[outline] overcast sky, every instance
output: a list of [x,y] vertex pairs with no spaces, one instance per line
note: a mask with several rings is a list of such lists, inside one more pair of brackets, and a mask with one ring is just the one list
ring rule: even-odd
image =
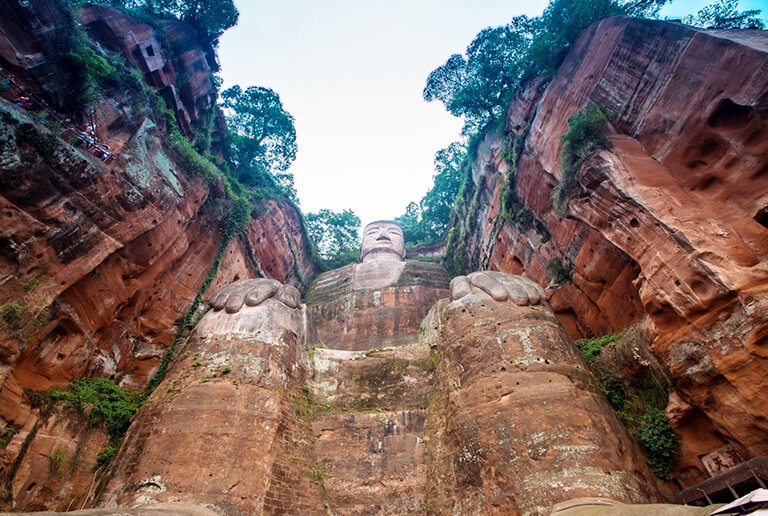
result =
[[[303,211],[354,209],[364,223],[401,215],[409,202],[418,201],[432,185],[434,153],[460,138],[461,121],[447,113],[440,102],[426,103],[421,96],[428,74],[452,54],[462,52],[482,27],[502,25],[518,14],[539,15],[548,2],[544,0],[531,0],[524,3],[496,0],[234,0],[240,12],[239,24],[225,32],[220,41],[219,54],[225,88],[233,85],[270,87],[280,95],[284,108],[294,116],[298,143],[297,159],[291,167]],[[694,12],[712,1],[677,0],[662,13],[670,17]],[[741,1],[741,9],[765,8],[765,0]]]

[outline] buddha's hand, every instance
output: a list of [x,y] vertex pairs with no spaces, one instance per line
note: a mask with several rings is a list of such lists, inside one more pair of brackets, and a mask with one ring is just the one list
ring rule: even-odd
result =
[[283,284],[273,279],[260,278],[237,281],[224,287],[214,294],[209,302],[214,311],[218,311],[225,308],[227,313],[237,313],[244,305],[251,306],[258,306],[267,299],[274,298],[290,308],[295,308],[299,306],[301,299],[300,293],[295,287]]
[[509,300],[520,306],[536,305],[548,299],[546,292],[541,286],[529,279],[521,276],[491,271],[481,271],[472,273],[467,276],[457,276],[450,281],[450,290],[451,300],[457,300],[471,294],[476,290],[480,290],[496,301],[504,301]]

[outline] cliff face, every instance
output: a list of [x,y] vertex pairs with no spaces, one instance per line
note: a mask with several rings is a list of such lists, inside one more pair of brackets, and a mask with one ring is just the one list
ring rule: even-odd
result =
[[217,93],[211,75],[219,70],[214,49],[208,44],[201,44],[193,27],[186,23],[172,20],[158,20],[159,29],[145,23],[139,23],[118,9],[100,5],[88,4],[83,7],[81,15],[82,21],[91,38],[105,49],[120,53],[133,68],[142,72],[150,85],[163,97],[168,107],[174,111],[180,130],[189,137],[197,130],[208,127],[218,114],[216,106]]
[[[146,92],[121,86],[112,97],[100,97],[95,108],[98,135],[115,151],[115,159],[106,164],[54,135],[31,114],[0,98],[0,294],[3,322],[0,331],[0,415],[2,428],[12,429],[0,447],[0,476],[12,493],[26,493],[13,500],[23,508],[65,508],[74,498],[60,499],[51,492],[79,493],[82,485],[60,486],[48,475],[47,457],[53,449],[85,450],[72,471],[80,472],[86,487],[93,478],[89,471],[106,439],[102,431],[90,431],[65,414],[52,418],[34,405],[25,390],[40,391],[84,377],[99,376],[114,379],[123,386],[143,389],[158,367],[178,329],[178,325],[208,275],[222,243],[220,209],[223,189],[194,175],[168,143],[167,133],[147,104]],[[145,77],[167,97],[169,91],[180,99],[175,112],[188,114],[188,126],[205,125],[214,112],[211,73],[205,53],[188,25],[169,22],[165,34],[135,22],[114,9],[86,7],[82,16],[104,47],[118,49],[132,63],[130,41],[142,41],[146,33],[159,40],[162,33],[176,53],[172,63],[160,60],[165,74],[158,79],[145,69]],[[267,276],[305,289],[314,273],[310,247],[297,208],[283,200],[273,200],[252,220],[244,237],[230,241],[211,289],[240,278]],[[51,99],[46,90],[55,91],[53,83],[41,80],[67,71],[50,55],[55,33],[68,27],[54,24],[56,3],[37,1],[3,19],[0,64],[13,72],[16,84],[2,93],[7,99],[23,90]],[[173,89],[180,73],[190,78],[178,92]],[[114,29],[112,41],[103,27]]]
[[[745,458],[768,453],[763,438],[768,410],[765,346],[767,332],[768,226],[765,213],[768,202],[768,34],[760,31],[698,31],[678,24],[615,17],[593,24],[577,41],[551,83],[532,82],[510,105],[506,126],[513,138],[526,138],[515,168],[515,186],[520,200],[543,225],[500,220],[501,190],[511,166],[502,158],[503,136],[485,138],[476,169],[482,172],[479,208],[471,214],[475,228],[467,239],[466,256],[478,267],[524,274],[543,283],[552,257],[571,268],[571,279],[551,287],[553,307],[573,335],[615,333],[647,313],[646,327],[652,352],[667,369],[677,394],[673,421],[683,441],[677,477],[682,485],[690,485],[706,477],[700,456],[729,443]],[[611,148],[591,156],[577,172],[578,188],[564,216],[553,208],[552,193],[562,176],[560,136],[568,130],[567,119],[590,104],[605,107],[611,121]]]

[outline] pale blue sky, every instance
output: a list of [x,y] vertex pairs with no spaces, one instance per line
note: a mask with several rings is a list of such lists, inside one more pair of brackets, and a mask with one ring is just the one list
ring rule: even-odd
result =
[[[447,113],[439,102],[425,103],[421,94],[428,74],[452,54],[462,52],[482,27],[502,25],[518,14],[539,15],[548,2],[540,0],[519,3],[497,0],[279,0],[234,0],[240,12],[239,24],[222,35],[219,52],[225,88],[233,85],[270,87],[280,95],[284,106],[295,118],[299,155],[290,170],[294,174],[302,209],[306,212],[327,208],[338,210],[351,207],[365,222],[401,215],[410,201],[418,201],[431,186],[434,153],[460,137],[461,121]],[[678,0],[663,10],[663,16],[680,17],[713,2],[709,0]],[[768,9],[765,0],[741,0],[742,9]]]

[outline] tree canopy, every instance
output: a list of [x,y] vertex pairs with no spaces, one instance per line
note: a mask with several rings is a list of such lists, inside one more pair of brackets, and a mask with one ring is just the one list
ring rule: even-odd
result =
[[465,116],[464,134],[475,133],[491,121],[500,116],[513,88],[518,80],[523,68],[523,59],[528,43],[525,39],[525,34],[512,25],[506,25],[500,27],[483,29],[466,49],[466,57],[459,54],[452,55],[445,64],[430,73],[423,94],[426,101],[439,100],[445,104],[447,110],[456,116]]
[[[187,22],[194,26],[202,37],[210,41],[215,39],[223,32],[237,23],[239,13],[232,0],[98,0],[94,3],[106,4],[129,10],[147,13],[164,18],[171,18]],[[71,5],[80,6],[88,0],[67,0]]]
[[452,209],[463,178],[463,166],[467,152],[466,147],[457,141],[437,152],[434,160],[436,173],[433,177],[434,185],[425,195],[418,204],[413,202],[408,205],[406,212],[394,220],[403,228],[404,238],[407,243],[435,243],[443,240],[448,229]]
[[765,29],[765,23],[757,17],[761,12],[761,10],[755,10],[739,11],[738,6],[739,0],[720,0],[714,4],[705,7],[698,11],[695,16],[691,15],[684,18],[684,23],[708,29]]
[[239,14],[232,0],[144,0],[145,4],[151,11],[161,14],[169,15],[191,24],[200,29],[209,36],[216,36],[237,23]]
[[361,220],[353,211],[348,209],[338,212],[322,208],[319,212],[306,214],[305,219],[309,236],[318,254],[320,267],[323,271],[338,268],[358,260],[360,252],[360,243],[359,232],[361,224]]
[[249,187],[261,186],[265,176],[272,176],[295,198],[292,175],[284,173],[294,160],[297,152],[296,135],[293,117],[284,109],[277,93],[268,88],[252,86],[242,90],[240,86],[233,86],[221,94],[229,135],[229,161],[237,172],[239,181]]
[[472,135],[478,133],[503,114],[514,92],[528,76],[552,74],[561,63],[572,43],[580,33],[594,21],[613,15],[649,16],[655,14],[668,0],[553,0],[540,17],[517,16],[508,24],[499,27],[483,29],[468,46],[464,55],[454,54],[441,66],[430,73],[422,95],[426,101],[440,100],[451,114],[464,118],[463,135]]

